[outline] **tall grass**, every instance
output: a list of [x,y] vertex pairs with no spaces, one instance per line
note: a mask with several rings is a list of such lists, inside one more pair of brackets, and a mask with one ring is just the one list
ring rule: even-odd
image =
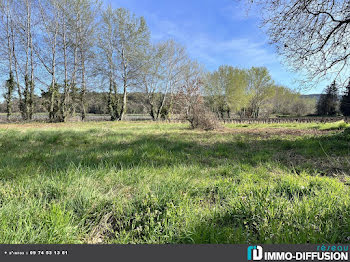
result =
[[[132,123],[100,123],[0,125],[0,243],[7,243],[326,243],[350,243],[350,200],[349,183],[350,135],[328,125],[319,125],[317,129],[335,129],[320,135],[307,134],[302,135],[270,136],[230,131],[230,124],[225,131],[213,132],[190,130],[182,124]],[[316,127],[301,124],[295,128],[310,130]]]

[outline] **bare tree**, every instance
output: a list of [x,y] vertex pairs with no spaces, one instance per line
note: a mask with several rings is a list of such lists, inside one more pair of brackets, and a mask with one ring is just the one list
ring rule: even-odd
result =
[[58,42],[57,44],[58,36],[60,11],[57,5],[59,2],[52,0],[42,0],[39,1],[40,19],[41,30],[44,34],[43,37],[43,41],[41,41],[40,47],[35,47],[37,57],[51,77],[48,86],[48,96],[49,94],[48,105],[49,119],[52,121],[57,120],[59,111],[59,91],[58,84],[56,79],[57,63],[57,58],[58,54],[57,49]]
[[180,116],[180,119],[186,120],[191,124],[191,128],[197,128],[207,130],[212,130],[220,127],[219,123],[215,115],[205,106],[203,94],[203,81],[202,81],[204,74],[203,70],[200,65],[196,62],[190,61],[183,72],[182,84],[177,87],[174,93],[174,102],[173,106],[172,111]]
[[276,45],[278,53],[282,55],[294,69],[300,72],[306,72],[310,80],[319,80],[326,77],[338,78],[340,81],[347,80],[349,73],[350,50],[349,46],[350,32],[350,2],[346,0],[253,0],[249,2],[255,3],[263,13],[263,25],[267,26],[269,36],[272,44]]
[[9,76],[5,86],[6,90],[4,97],[6,101],[7,120],[9,120],[12,113],[12,104],[13,94],[15,86],[13,71],[13,45],[14,45],[12,36],[13,28],[13,22],[12,5],[13,5],[12,1],[0,1],[0,22],[1,30],[4,34],[0,36],[2,40],[6,43],[1,50],[1,52],[7,59],[8,64],[7,69]]
[[101,33],[99,34],[98,43],[99,48],[102,50],[99,63],[97,65],[97,71],[101,74],[103,78],[108,77],[108,108],[110,116],[112,121],[116,120],[120,118],[120,108],[119,110],[120,103],[116,81],[117,54],[116,53],[116,28],[117,20],[116,22],[117,17],[113,10],[110,6],[102,13]]
[[[149,42],[149,32],[147,26],[143,17],[138,18],[127,10],[122,8],[114,10],[110,7],[103,13],[103,21],[102,32],[100,40],[100,48],[102,49],[107,62],[107,73],[109,81],[109,108],[113,119],[123,120],[126,110],[128,89],[135,84],[142,65],[142,57],[144,54]],[[122,87],[122,98],[120,103],[119,103],[117,86],[119,83]]]
[[19,2],[13,1],[10,6],[10,11],[12,14],[10,21],[10,34],[12,46],[12,52],[14,68],[15,76],[15,86],[17,89],[18,100],[19,110],[23,119],[25,119],[25,110],[23,96],[23,91],[20,82],[20,73],[21,69],[19,64],[18,57],[20,53],[19,49],[20,49],[21,40],[20,33],[20,23],[18,18],[18,14],[16,11],[16,5]]
[[31,120],[33,115],[34,105],[34,101],[35,75],[34,75],[36,63],[34,53],[34,37],[36,32],[35,27],[37,24],[33,19],[37,17],[36,12],[37,11],[36,7],[37,1],[29,0],[18,0],[13,8],[14,15],[16,16],[16,36],[13,32],[12,38],[18,37],[18,47],[14,55],[16,72],[20,73],[24,80],[24,87],[20,89],[19,78],[17,76],[18,89],[20,100],[20,109],[24,120]]
[[[67,76],[69,83],[69,90],[65,90],[68,92],[65,96],[70,98],[67,103],[70,102],[70,108],[66,111],[66,115],[75,115],[77,107],[81,100],[78,97],[78,66],[79,68],[78,59],[78,49],[79,45],[78,36],[78,18],[77,13],[78,7],[72,8],[71,7],[77,5],[77,0],[66,0],[62,7],[64,9],[65,25],[67,29],[64,42],[67,45],[65,51],[66,55],[65,56],[65,70],[71,69],[71,74],[68,78],[68,71]],[[68,59],[69,57],[67,51],[71,50],[72,61],[71,62],[73,67],[69,67],[68,63]]]
[[[183,79],[184,73],[190,62],[184,48],[178,44],[171,40],[154,45],[147,50],[144,63],[140,77],[140,87],[147,97],[147,103],[149,107],[149,112],[153,120],[158,120],[162,114],[164,117],[171,109],[172,98],[174,91],[178,85],[183,83],[181,80]],[[166,104],[168,108],[165,110]]]
[[69,43],[69,14],[68,10],[70,5],[70,0],[58,0],[59,18],[59,28],[58,33],[63,59],[64,84],[63,85],[63,97],[61,100],[60,109],[60,113],[61,121],[66,122],[71,112],[71,108],[70,93],[71,91],[68,74],[69,66],[69,50],[71,49]]
[[100,2],[97,0],[76,0],[71,2],[71,6],[67,8],[71,8],[71,14],[73,14],[73,18],[71,19],[71,23],[72,29],[75,34],[74,44],[74,63],[75,67],[72,81],[75,86],[76,74],[79,67],[80,72],[81,82],[80,94],[81,114],[81,119],[85,121],[86,115],[86,103],[87,81],[87,72],[89,68],[87,63],[93,56],[93,52],[94,42],[96,38],[95,35],[97,24],[97,16],[100,6]]
[[27,11],[26,16],[27,17],[26,30],[25,29],[27,36],[26,40],[27,42],[27,46],[26,50],[27,58],[29,57],[30,72],[28,77],[28,59],[26,65],[26,74],[25,74],[27,79],[26,83],[25,98],[26,103],[25,104],[26,119],[31,120],[33,116],[34,104],[34,98],[33,100],[34,94],[35,83],[34,81],[35,77],[34,73],[35,67],[34,57],[33,38],[34,33],[32,16],[34,7],[34,3],[30,0],[25,1]]

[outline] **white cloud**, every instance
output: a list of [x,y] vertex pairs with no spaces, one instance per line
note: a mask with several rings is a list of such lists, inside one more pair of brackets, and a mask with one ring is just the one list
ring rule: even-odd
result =
[[197,60],[205,65],[208,70],[214,70],[221,65],[226,64],[243,68],[248,68],[254,66],[266,66],[270,71],[273,78],[278,83],[292,87],[297,85],[293,82],[293,74],[287,71],[282,65],[277,55],[268,44],[266,38],[258,38],[254,34],[242,37],[239,36],[226,39],[214,37],[210,32],[196,32],[190,24],[175,22],[160,18],[154,14],[150,14],[147,18],[151,25],[152,37],[154,41],[173,39],[186,46],[189,54],[192,58]]
[[229,40],[222,40],[206,38],[201,40],[199,45],[196,40],[192,41],[193,50],[198,53],[205,53],[226,61],[232,61],[234,66],[234,63],[238,63],[243,66],[260,66],[264,65],[265,66],[273,64],[278,62],[276,55],[268,50],[264,42],[258,42],[252,39],[244,38],[233,38]]
[[190,25],[184,24],[180,25],[168,20],[160,19],[155,15],[149,15],[152,28],[152,39],[155,41],[163,40],[171,38],[181,43],[186,46],[190,54],[194,59],[198,59],[213,66],[222,64],[222,60],[228,61],[232,61],[232,64],[238,63],[243,66],[256,65],[269,65],[278,62],[276,55],[268,49],[265,41],[258,41],[254,39],[237,37],[226,40],[218,39],[211,37],[207,34],[191,30]]

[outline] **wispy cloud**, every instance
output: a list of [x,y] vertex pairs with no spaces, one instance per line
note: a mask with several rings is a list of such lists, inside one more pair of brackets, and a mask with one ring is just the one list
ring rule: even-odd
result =
[[244,67],[257,66],[266,66],[274,64],[278,62],[276,55],[267,49],[265,43],[256,41],[252,39],[246,38],[234,38],[227,40],[214,39],[207,37],[200,39],[196,40],[196,39],[190,42],[190,50],[196,54],[201,57],[205,54],[205,56],[215,57],[215,64],[220,64],[224,61],[233,65]]
[[267,47],[266,41],[263,41],[251,38],[243,37],[224,39],[213,37],[206,33],[193,31],[185,25],[180,26],[180,25],[169,20],[161,19],[153,14],[148,17],[151,17],[152,33],[152,38],[154,41],[165,40],[170,38],[176,40],[186,46],[190,55],[194,58],[204,63],[211,69],[217,67],[224,62],[237,66],[245,67],[254,66],[267,66],[278,62],[277,56],[270,50]]

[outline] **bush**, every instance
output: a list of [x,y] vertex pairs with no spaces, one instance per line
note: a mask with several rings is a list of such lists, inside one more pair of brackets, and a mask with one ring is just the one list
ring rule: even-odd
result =
[[207,108],[202,104],[200,103],[193,106],[192,107],[189,111],[186,116],[186,120],[190,122],[192,128],[194,129],[199,128],[197,129],[210,130],[214,130],[220,127],[220,124],[216,116]]
[[217,117],[205,106],[204,99],[200,92],[202,83],[200,79],[196,78],[191,81],[188,81],[186,85],[183,86],[175,96],[175,101],[173,109],[174,110],[178,111],[181,116],[181,118],[190,122],[192,128],[195,129],[196,128],[206,130],[212,130],[216,129],[220,126]]

